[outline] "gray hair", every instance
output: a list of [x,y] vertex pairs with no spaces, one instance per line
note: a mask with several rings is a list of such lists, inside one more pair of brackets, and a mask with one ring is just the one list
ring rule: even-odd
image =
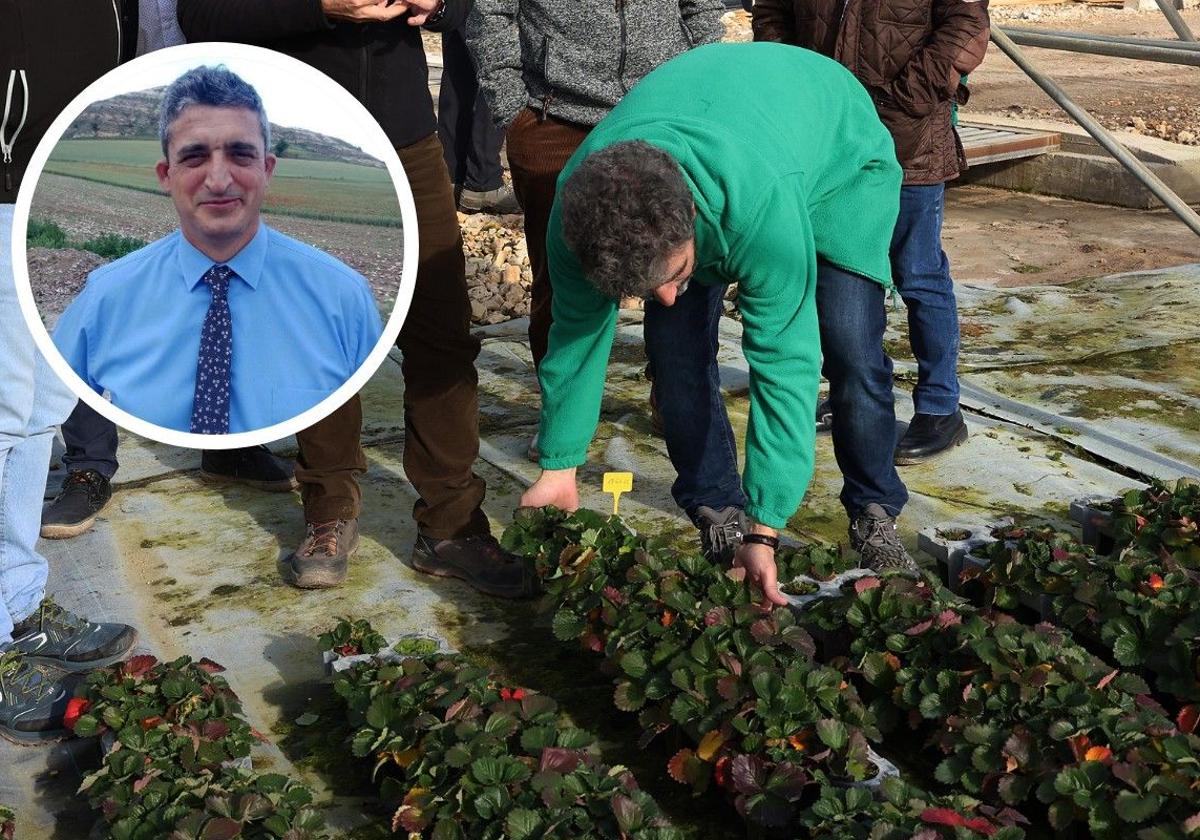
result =
[[577,257],[590,283],[608,298],[646,297],[665,281],[664,264],[669,255],[694,237],[694,198],[674,157],[641,140],[620,142],[588,155],[562,185],[559,195],[563,234],[566,244]]
[[271,151],[270,128],[262,101],[255,88],[223,65],[212,67],[199,66],[188,71],[172,82],[165,92],[160,109],[159,134],[164,156],[168,155],[170,128],[187,107],[198,106],[244,108],[256,114],[259,123],[265,152]]

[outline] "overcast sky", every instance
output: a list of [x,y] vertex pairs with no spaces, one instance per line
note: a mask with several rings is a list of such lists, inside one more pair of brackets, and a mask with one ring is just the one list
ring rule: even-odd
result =
[[319,72],[293,59],[257,48],[221,43],[188,45],[150,53],[112,71],[87,92],[87,104],[122,94],[167,85],[187,70],[197,66],[222,64],[254,86],[262,97],[269,120],[276,125],[304,128],[343,140],[382,160],[391,149],[381,129],[348,92]]

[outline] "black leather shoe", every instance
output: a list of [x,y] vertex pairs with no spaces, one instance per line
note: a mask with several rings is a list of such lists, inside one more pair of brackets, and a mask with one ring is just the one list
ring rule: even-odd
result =
[[898,465],[909,465],[924,462],[945,452],[967,441],[968,431],[960,410],[951,415],[934,415],[919,413],[915,414],[908,428],[896,448],[894,462]]
[[240,449],[224,450],[203,450],[201,457],[200,479],[208,483],[221,484],[239,483],[270,492],[289,492],[297,487],[291,463],[273,455],[265,445]]
[[109,479],[94,470],[69,471],[57,497],[43,508],[40,533],[45,539],[65,539],[77,536],[88,530],[94,523],[97,515],[111,499],[112,492]]

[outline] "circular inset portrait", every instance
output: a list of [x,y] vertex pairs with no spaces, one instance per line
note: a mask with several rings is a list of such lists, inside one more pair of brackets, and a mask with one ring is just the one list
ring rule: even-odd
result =
[[245,45],[206,43],[153,52],[115,69],[84,91],[58,118],[34,154],[18,196],[14,232],[14,268],[22,308],[41,351],[78,397],[115,422],[142,436],[177,445],[211,449],[249,446],[284,437],[321,420],[357,391],[382,363],[400,330],[412,296],[416,256],[416,212],[400,162],[379,125],[355,99],[327,76],[287,56]]

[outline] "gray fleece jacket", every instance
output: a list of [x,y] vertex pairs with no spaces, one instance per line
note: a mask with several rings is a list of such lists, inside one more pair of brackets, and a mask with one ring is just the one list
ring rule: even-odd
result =
[[634,84],[659,65],[694,46],[719,41],[724,31],[720,20],[725,8],[721,0],[476,0],[466,23],[466,37],[479,69],[481,87],[498,126],[506,126],[525,105],[558,118],[589,126],[597,124]]

